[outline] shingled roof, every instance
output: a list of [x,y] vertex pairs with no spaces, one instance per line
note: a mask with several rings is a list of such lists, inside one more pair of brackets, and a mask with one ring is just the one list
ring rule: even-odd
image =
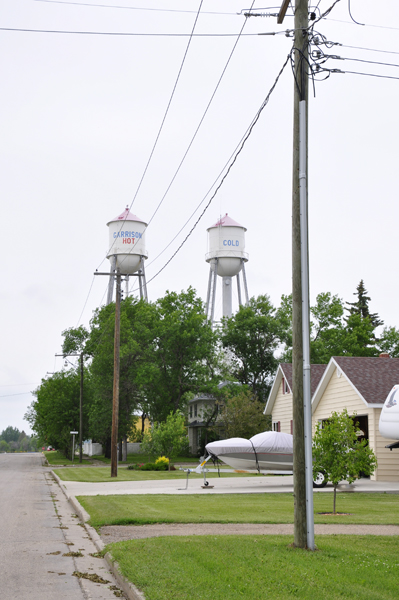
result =
[[[327,366],[326,364],[311,364],[311,395],[313,395],[324,373]],[[283,372],[285,378],[291,391],[292,391],[292,363],[281,363],[280,366]]]
[[332,357],[335,362],[347,378],[358,391],[368,404],[383,404],[393,386],[399,384],[399,358],[373,357]]

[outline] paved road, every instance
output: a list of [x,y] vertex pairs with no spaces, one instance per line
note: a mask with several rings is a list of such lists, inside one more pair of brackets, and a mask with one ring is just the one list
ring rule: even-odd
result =
[[[15,598],[23,600],[112,600],[116,599],[113,591],[108,588],[115,583],[107,568],[104,560],[88,556],[96,551],[94,544],[89,540],[85,529],[79,525],[71,507],[57,484],[53,481],[48,470],[42,466],[42,454],[0,454],[0,488],[1,492],[0,513],[0,600]],[[101,584],[72,576],[74,571],[100,575],[104,579],[108,580],[109,584]],[[82,557],[77,558],[61,556],[67,552],[81,550]]]

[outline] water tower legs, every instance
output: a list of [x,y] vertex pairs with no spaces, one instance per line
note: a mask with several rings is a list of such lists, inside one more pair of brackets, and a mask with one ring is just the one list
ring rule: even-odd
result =
[[108,287],[107,301],[106,303],[107,305],[111,303],[112,301],[114,285],[115,278],[113,275],[114,271],[115,273],[116,265],[116,257],[115,255],[110,258],[111,264],[110,271],[110,275]]
[[142,255],[141,260],[141,265],[140,269],[138,273],[139,281],[140,299],[145,299],[143,300],[148,301],[147,289],[145,271],[144,262],[144,258]]
[[225,276],[221,279],[223,279],[222,297],[223,299],[223,317],[228,317],[229,319],[232,315],[232,276]]
[[237,285],[238,299],[239,305],[241,308],[242,304],[241,287],[239,275],[239,272],[236,276]]
[[249,299],[246,274],[245,267],[245,263],[243,259],[242,264],[242,269],[244,288],[246,303],[244,304],[248,305],[249,303]]

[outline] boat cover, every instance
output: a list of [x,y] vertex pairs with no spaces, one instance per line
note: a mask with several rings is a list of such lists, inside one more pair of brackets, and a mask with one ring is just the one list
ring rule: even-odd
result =
[[233,438],[212,442],[206,445],[206,450],[211,454],[218,456],[234,453],[247,453],[249,454],[254,452],[254,448],[257,453],[276,453],[293,454],[293,436],[289,434],[272,431],[267,431],[255,435],[249,440],[242,438]]

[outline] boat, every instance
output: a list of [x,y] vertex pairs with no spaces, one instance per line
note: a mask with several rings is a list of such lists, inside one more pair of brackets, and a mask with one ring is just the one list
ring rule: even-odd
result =
[[248,440],[243,438],[232,438],[208,443],[205,448],[211,458],[217,458],[236,470],[251,471],[284,471],[292,472],[293,466],[293,436],[285,433],[273,431],[266,431],[255,435]]

